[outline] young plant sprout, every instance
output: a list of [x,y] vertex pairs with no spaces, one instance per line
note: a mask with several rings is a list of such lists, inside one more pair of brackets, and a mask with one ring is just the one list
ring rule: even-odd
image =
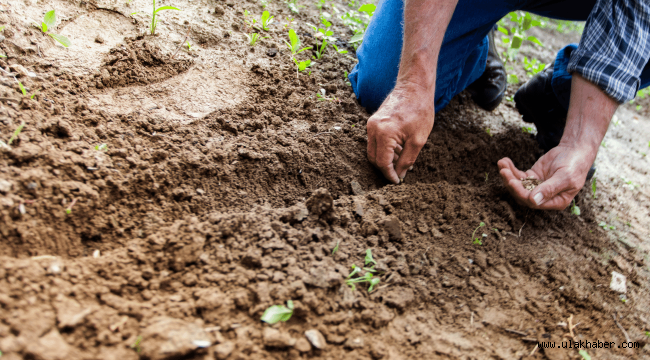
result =
[[36,25],[43,33],[49,35],[53,39],[60,43],[63,46],[67,48],[71,45],[71,41],[66,37],[62,35],[56,34],[51,32],[51,29],[54,29],[56,23],[56,19],[55,10],[51,10],[45,14],[44,18],[40,26]]
[[254,18],[250,16],[250,12],[248,10],[244,10],[244,20],[247,25],[248,25],[249,29],[249,31],[252,31],[255,26],[256,22],[257,24],[257,19]]
[[268,26],[274,22],[274,16],[270,16],[270,14],[268,11],[264,11],[260,19],[262,27],[262,30],[266,31],[270,31],[269,30]]
[[[366,249],[366,255],[364,260],[365,266],[372,264],[372,266],[363,268],[359,267],[354,264],[351,267],[352,271],[346,279],[346,284],[351,287],[352,292],[356,290],[355,284],[362,283],[368,283],[369,285],[368,292],[372,292],[375,286],[379,284],[381,278],[376,277],[372,274],[378,272],[373,268],[377,263],[373,258],[371,249]],[[366,274],[361,275],[361,271],[366,271]],[[353,277],[360,274],[361,276],[355,278]]]
[[337,44],[332,43],[332,45],[337,52],[338,53],[343,55],[348,53],[348,51],[343,49],[339,49],[336,45]]
[[297,4],[297,0],[286,0],[287,5],[290,10],[291,11],[295,13],[299,13],[299,7]]
[[98,151],[102,151],[106,152],[108,149],[108,147],[106,143],[101,143],[103,144],[97,145],[95,146],[95,150]]
[[485,226],[485,224],[484,222],[480,222],[479,226],[475,229],[472,235],[472,243],[475,244],[479,245],[483,245],[482,240],[481,242],[481,237],[475,237],[475,235],[478,229]]
[[158,8],[156,8],[156,0],[153,0],[153,11],[152,18],[150,26],[150,33],[151,35],[155,35],[156,27],[157,29],[158,21],[157,16],[158,12],[166,10],[173,10],[180,11],[180,9],[175,7],[169,6],[162,6]]
[[572,214],[576,216],[580,216],[581,212],[579,207],[576,204],[574,199],[570,208],[571,215]]
[[591,188],[592,192],[592,195],[593,199],[596,199],[596,195],[597,187],[596,179],[595,176],[592,180]]
[[292,300],[287,300],[287,306],[281,305],[274,305],[267,308],[261,318],[261,320],[267,323],[272,325],[280,321],[284,322],[288,321],[291,317],[293,313],[294,305]]
[[332,251],[332,255],[333,257],[336,253],[337,251],[338,253],[340,241],[337,241],[336,245]]
[[69,215],[72,213],[72,209],[75,204],[76,204],[77,200],[75,197],[71,202],[69,206],[66,208],[65,212],[68,216]]
[[259,34],[257,33],[256,33],[249,34],[244,34],[248,39],[249,45],[251,46],[255,46],[257,41],[260,39]]
[[290,42],[284,41],[289,49],[291,53],[291,57],[297,67],[297,72],[304,71],[307,67],[311,66],[311,61],[309,60],[299,62],[295,57],[298,54],[306,50],[312,49],[310,47],[300,48],[300,40],[297,35],[293,29],[289,29],[288,34]]
[[141,349],[142,336],[137,336],[136,340],[135,341],[131,346],[130,344],[130,348],[134,350],[138,353],[140,353]]
[[25,125],[24,121],[23,123],[22,121],[21,123],[16,129],[10,138],[7,143],[7,145],[11,145],[15,139],[17,139]]

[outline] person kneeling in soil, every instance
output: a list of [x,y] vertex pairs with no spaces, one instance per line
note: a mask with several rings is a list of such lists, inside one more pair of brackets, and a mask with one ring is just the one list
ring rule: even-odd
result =
[[[367,123],[369,161],[380,169],[389,181],[399,184],[415,161],[433,127],[435,113],[447,105],[454,96],[467,88],[478,105],[489,111],[497,107],[504,97],[506,86],[506,73],[494,43],[494,27],[497,21],[511,11],[523,10],[547,17],[568,20],[588,20],[579,45],[571,44],[560,50],[553,65],[538,74],[520,88],[515,95],[516,107],[526,121],[535,123],[538,130],[537,140],[545,153],[529,171],[519,171],[509,158],[501,159],[498,164],[503,181],[517,201],[532,208],[558,210],[566,208],[594,170],[592,165],[612,117],[619,104],[633,99],[638,89],[650,85],[650,3],[644,0],[544,0],[538,1],[478,0],[382,0],[378,7],[357,53],[359,61],[348,77],[362,106],[374,113]],[[532,191],[525,189],[520,180],[529,176],[543,182]]]

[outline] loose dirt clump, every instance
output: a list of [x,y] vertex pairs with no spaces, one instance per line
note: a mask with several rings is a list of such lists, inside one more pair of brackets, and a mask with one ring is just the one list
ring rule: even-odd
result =
[[105,63],[101,67],[99,74],[95,75],[97,88],[101,89],[104,87],[121,87],[129,85],[144,85],[159,82],[165,80],[188,70],[192,63],[192,60],[173,60],[169,54],[164,54],[157,46],[153,45],[140,37],[140,39],[126,39],[125,44],[118,48],[112,49],[106,57]]

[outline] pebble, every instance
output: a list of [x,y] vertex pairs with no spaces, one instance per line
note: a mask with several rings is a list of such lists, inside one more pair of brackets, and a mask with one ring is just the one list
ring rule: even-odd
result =
[[627,289],[626,288],[626,277],[622,274],[619,273],[615,271],[612,271],[612,277],[610,285],[610,288],[615,291],[621,293],[626,293]]
[[353,195],[361,195],[365,194],[365,192],[361,186],[357,181],[351,181],[350,184]]
[[263,337],[264,345],[268,347],[281,348],[293,347],[296,343],[296,340],[289,335],[285,333],[283,333],[276,329],[267,327],[263,332]]
[[304,338],[301,338],[297,340],[295,345],[294,348],[300,352],[304,352],[302,353],[309,352],[311,349],[311,345],[308,340]]
[[227,341],[223,343],[216,346],[215,345],[214,351],[214,355],[216,359],[221,360],[227,359],[234,350],[236,348],[235,347],[234,343]]
[[325,348],[327,344],[323,335],[318,330],[314,329],[310,329],[310,330],[305,331],[305,336],[314,347],[321,350]]
[[12,190],[12,183],[6,180],[2,179],[0,179],[0,193],[6,194],[7,193]]
[[142,338],[148,340],[141,343],[141,355],[152,360],[162,360],[185,357],[192,353],[198,349],[210,346],[210,340],[208,334],[200,327],[196,324],[173,318],[167,317],[160,317],[151,321],[151,324],[142,331]]

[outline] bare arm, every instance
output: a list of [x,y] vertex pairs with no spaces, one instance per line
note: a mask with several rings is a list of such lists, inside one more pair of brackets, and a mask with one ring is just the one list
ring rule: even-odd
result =
[[446,29],[451,19],[458,0],[406,0],[404,7],[404,39],[400,67],[395,88],[388,96],[377,112],[369,119],[367,127],[368,137],[368,159],[383,172],[387,179],[396,184],[405,176],[407,170],[414,162],[432,130],[435,112],[434,107],[437,60]]
[[[524,173],[516,168],[510,159],[506,158],[499,161],[500,172],[508,188],[517,201],[530,207],[549,210],[561,210],[567,207],[584,184],[587,173],[596,157],[598,150],[607,130],[612,117],[618,106],[617,102],[604,93],[599,87],[589,82],[577,74],[573,74],[570,104],[564,133],[559,145],[540,158],[533,168]],[[532,191],[524,189],[519,179],[529,175],[544,181],[541,185]]]

